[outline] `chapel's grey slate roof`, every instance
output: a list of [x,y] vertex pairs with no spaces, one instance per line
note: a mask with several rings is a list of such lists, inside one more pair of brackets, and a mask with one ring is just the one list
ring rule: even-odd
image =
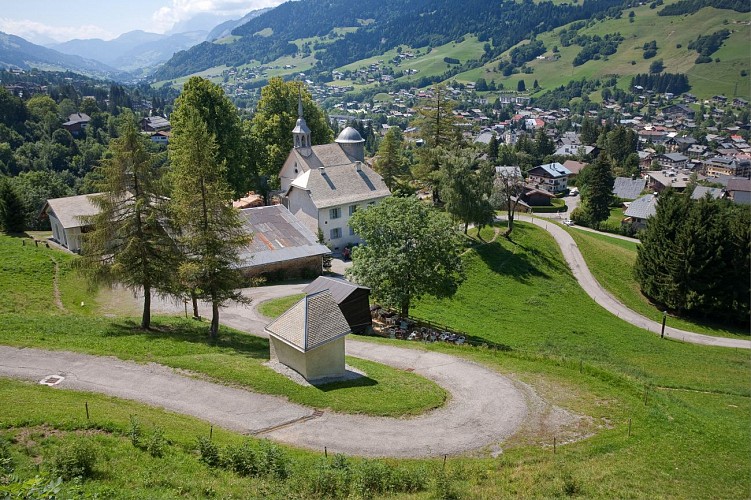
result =
[[90,123],[91,119],[88,114],[77,112],[69,115],[68,120],[62,125],[73,125],[77,123]]
[[303,148],[310,151],[310,154],[306,156],[303,155],[301,150],[296,148],[291,151],[295,156],[298,164],[303,165],[304,169],[316,169],[325,166],[325,167],[349,164],[357,160],[347,155],[340,145],[335,143],[321,145],[316,145],[309,148]]
[[627,217],[632,217],[642,219],[647,219],[655,215],[658,198],[653,194],[648,194],[634,200],[623,214]]
[[240,267],[246,268],[331,253],[329,248],[317,242],[317,237],[282,205],[273,205],[261,207],[242,209],[239,213],[246,231],[253,234],[253,239],[250,245],[241,252],[240,258],[243,263]]
[[639,196],[644,189],[646,184],[646,179],[641,178],[633,179],[625,177],[616,177],[615,182],[614,180],[613,194],[617,197],[624,200],[633,200],[639,197]]
[[307,295],[278,318],[266,326],[265,330],[270,335],[290,345],[301,352],[307,352],[347,335],[351,330],[338,305],[328,290],[324,290],[319,292]]
[[313,168],[293,181],[289,189],[298,188],[307,190],[315,207],[319,209],[354,203],[376,200],[390,195],[390,191],[384,182],[381,176],[365,163],[359,162],[353,162],[346,164],[321,168]]
[[723,197],[724,190],[720,188],[709,187],[705,186],[696,186],[691,194],[691,198],[696,200],[703,199],[708,193],[711,198],[715,199],[719,199]]
[[343,279],[333,278],[324,276],[320,276],[303,289],[303,293],[310,294],[316,293],[320,291],[327,290],[331,293],[333,298],[338,305],[345,300],[355,291],[359,289],[369,290],[369,288],[355,284]]
[[64,229],[84,226],[81,217],[92,216],[98,214],[100,210],[91,200],[92,197],[101,196],[103,193],[90,194],[52,199],[47,200],[42,212],[47,213],[51,210],[60,222]]

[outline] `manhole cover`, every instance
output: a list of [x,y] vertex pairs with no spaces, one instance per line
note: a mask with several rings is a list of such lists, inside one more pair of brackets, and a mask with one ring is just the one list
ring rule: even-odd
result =
[[63,381],[65,377],[64,377],[60,375],[49,375],[44,378],[39,382],[41,385],[54,386],[58,384]]
[[318,418],[316,417],[320,417],[325,413],[321,410],[315,409],[312,415],[312,417]]

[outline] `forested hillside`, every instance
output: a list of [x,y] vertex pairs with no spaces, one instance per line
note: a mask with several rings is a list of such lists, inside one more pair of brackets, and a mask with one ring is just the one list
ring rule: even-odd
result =
[[355,3],[342,0],[303,0],[283,4],[234,30],[232,34],[241,37],[230,44],[213,44],[207,42],[177,54],[154,75],[158,81],[198,72],[217,65],[239,65],[254,59],[266,63],[284,55],[297,53],[298,48],[292,41],[296,39],[327,36],[334,28],[357,27],[316,54],[318,70],[328,70],[357,60],[376,55],[402,44],[416,48],[441,45],[471,33],[487,44],[484,59],[489,60],[525,38],[579,19],[586,19],[612,9],[616,12],[627,3],[622,0],[592,0],[578,4],[524,1],[493,3],[482,0],[453,1],[445,0],[365,0]]

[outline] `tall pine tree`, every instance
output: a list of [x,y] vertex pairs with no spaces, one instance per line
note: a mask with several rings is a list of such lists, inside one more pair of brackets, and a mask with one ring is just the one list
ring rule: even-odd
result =
[[184,257],[179,267],[179,277],[197,297],[209,301],[212,306],[210,336],[214,339],[218,338],[219,318],[219,307],[228,301],[248,302],[237,290],[242,286],[243,277],[238,268],[240,261],[239,251],[250,243],[251,235],[244,231],[242,222],[238,213],[231,205],[231,189],[226,178],[226,162],[221,159],[216,139],[209,131],[199,112],[187,107],[181,110],[183,118],[180,123],[181,130],[169,144],[169,153],[172,167],[171,178],[173,184],[172,201],[172,212],[179,234],[178,238]]
[[3,177],[0,181],[0,227],[6,234],[18,234],[23,232],[25,212],[22,200],[21,200],[9,179]]
[[100,169],[102,179],[98,187],[102,194],[90,197],[100,212],[85,221],[93,226],[93,231],[84,234],[82,245],[82,257],[77,264],[92,283],[119,283],[132,290],[142,290],[144,297],[141,328],[149,330],[151,318],[151,298],[154,291],[168,289],[175,262],[174,246],[165,227],[166,215],[166,200],[160,174],[154,164],[154,156],[148,150],[145,140],[139,131],[133,115],[128,113],[124,115],[119,137],[110,142],[111,157],[102,162]]

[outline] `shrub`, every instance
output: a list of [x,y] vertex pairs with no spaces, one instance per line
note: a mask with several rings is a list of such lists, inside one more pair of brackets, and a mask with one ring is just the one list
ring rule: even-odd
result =
[[142,435],[142,430],[140,422],[136,417],[131,415],[130,418],[130,425],[128,435],[134,447],[140,447]]
[[0,477],[4,475],[12,474],[14,470],[14,462],[13,458],[11,454],[10,444],[5,436],[0,436]]
[[277,446],[265,440],[261,446],[259,452],[259,472],[263,474],[273,476],[279,479],[286,479],[289,475],[289,462],[283,451]]
[[85,479],[91,477],[94,471],[94,467],[96,463],[97,455],[94,445],[87,439],[79,439],[65,444],[58,449],[52,459],[51,470],[54,475],[62,477],[65,481],[78,477]]
[[452,478],[446,471],[442,470],[436,474],[434,483],[435,497],[442,500],[459,500],[460,495]]
[[152,457],[162,457],[164,453],[167,444],[164,436],[164,432],[161,428],[157,426],[153,430],[148,439],[146,443],[146,449]]
[[350,468],[346,458],[342,455],[335,455],[331,463],[325,458],[315,466],[312,477],[310,482],[313,494],[323,498],[344,498],[349,496],[350,486],[352,478]]
[[203,436],[198,438],[199,461],[210,467],[216,467],[221,464],[219,450],[217,446],[208,438]]
[[258,460],[256,451],[251,447],[250,443],[247,441],[240,445],[230,446],[226,449],[226,455],[224,461],[227,466],[236,473],[243,476],[255,476],[259,473],[257,460]]

